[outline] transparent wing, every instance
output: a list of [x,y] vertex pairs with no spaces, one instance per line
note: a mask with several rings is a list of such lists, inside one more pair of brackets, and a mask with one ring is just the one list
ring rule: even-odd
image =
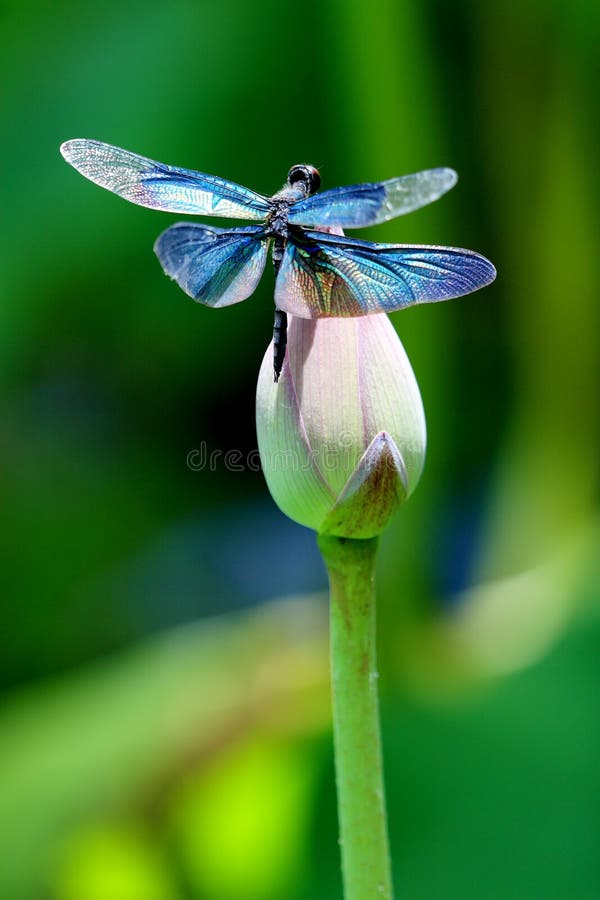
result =
[[170,212],[259,220],[263,219],[269,210],[269,204],[266,198],[248,189],[217,177],[186,169],[166,165],[99,141],[80,139],[64,142],[60,148],[64,159],[88,179],[135,204]]
[[296,232],[288,242],[276,283],[275,301],[278,308],[302,318],[334,317],[351,317],[393,311],[419,303],[435,302],[465,295],[490,283],[496,276],[495,268],[486,258],[472,251],[447,247],[379,244],[315,232]]
[[165,272],[194,300],[213,307],[223,307],[242,301],[251,295],[257,286],[263,271],[267,254],[268,240],[264,236],[264,229],[258,225],[228,230],[203,226],[195,223],[179,223],[170,227],[159,236],[154,246],[155,252]]
[[356,228],[380,223],[415,210],[436,200],[453,187],[457,181],[457,174],[450,168],[437,168],[376,183],[367,183],[337,188],[317,194],[295,204],[289,212],[288,219],[290,223],[305,226],[330,226],[337,225],[343,228]]

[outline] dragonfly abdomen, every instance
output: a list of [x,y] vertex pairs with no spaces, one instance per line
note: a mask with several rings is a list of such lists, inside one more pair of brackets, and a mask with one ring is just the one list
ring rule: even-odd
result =
[[275,272],[275,276],[277,276],[285,251],[285,237],[279,235],[275,237],[273,244],[272,256]]
[[278,382],[285,357],[287,344],[287,314],[276,307],[275,311],[273,331],[273,355],[274,381]]
[[[276,307],[275,311],[273,331],[273,356],[274,378],[276,383],[279,379],[285,357],[287,342],[287,316],[285,312]],[[285,238],[280,235],[275,237],[272,254],[276,279],[278,274],[285,250]]]

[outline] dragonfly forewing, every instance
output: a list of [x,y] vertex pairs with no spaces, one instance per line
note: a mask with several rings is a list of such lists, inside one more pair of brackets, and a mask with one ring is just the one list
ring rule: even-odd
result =
[[64,159],[89,180],[131,202],[143,206],[177,213],[257,220],[264,219],[270,208],[268,199],[244,187],[223,179],[191,170],[167,165],[102,142],[84,139],[75,139],[64,143],[60,148]]
[[382,182],[360,184],[342,187],[315,194],[296,203],[290,210],[288,219],[290,223],[307,227],[336,225],[345,228],[356,228],[378,224],[411,212],[438,199],[456,184],[458,175],[450,168],[437,168],[395,178]]

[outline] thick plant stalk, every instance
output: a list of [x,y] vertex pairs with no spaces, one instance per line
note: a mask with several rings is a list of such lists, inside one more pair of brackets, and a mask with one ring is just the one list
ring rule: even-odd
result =
[[375,601],[374,572],[378,539],[354,540],[320,535],[317,540],[327,567],[330,585],[330,647],[333,705],[333,721],[344,900],[392,900],[392,890],[381,753],[375,642]]

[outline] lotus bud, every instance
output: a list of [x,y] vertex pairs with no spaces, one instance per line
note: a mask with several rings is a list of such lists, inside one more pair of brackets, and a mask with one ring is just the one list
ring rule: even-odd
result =
[[272,346],[266,352],[259,376],[257,391],[257,423],[258,445],[265,478],[275,502],[288,517],[320,533],[349,538],[370,539],[383,531],[393,513],[415,488],[423,466],[426,442],[424,412],[418,386],[405,351],[388,317],[382,314],[355,318],[289,319],[287,354],[278,384],[272,381]]

